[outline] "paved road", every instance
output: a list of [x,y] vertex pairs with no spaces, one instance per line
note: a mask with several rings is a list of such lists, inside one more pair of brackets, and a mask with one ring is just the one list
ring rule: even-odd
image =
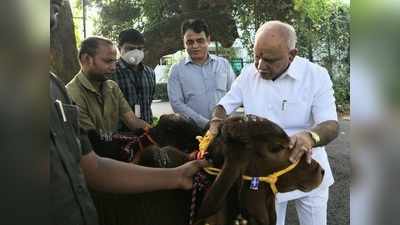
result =
[[[338,138],[327,146],[328,157],[332,168],[335,180],[334,184],[330,189],[330,198],[328,204],[328,225],[346,225],[350,224],[350,211],[349,213],[350,193],[349,189],[350,187],[350,121],[341,119],[340,122],[340,133]],[[168,102],[161,102],[159,103],[152,103],[153,114],[158,117],[160,115],[173,112]],[[286,225],[299,225],[295,210],[294,205],[289,203],[289,205]]]

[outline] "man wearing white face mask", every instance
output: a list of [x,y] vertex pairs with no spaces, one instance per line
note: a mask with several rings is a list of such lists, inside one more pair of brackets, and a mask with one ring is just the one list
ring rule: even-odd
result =
[[[134,29],[129,29],[121,32],[118,39],[118,46],[121,56],[117,62],[116,71],[112,77],[112,79],[116,81],[132,109],[138,117],[149,123],[152,123],[152,116],[151,105],[155,90],[155,85],[156,83],[154,70],[143,64],[142,61],[144,58],[144,37],[140,32]],[[126,130],[126,127],[122,126],[119,130]]]

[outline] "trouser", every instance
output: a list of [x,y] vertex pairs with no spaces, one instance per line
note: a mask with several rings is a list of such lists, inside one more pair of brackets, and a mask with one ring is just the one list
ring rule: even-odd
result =
[[[319,190],[304,197],[297,199],[291,201],[295,201],[295,205],[299,220],[300,225],[327,225],[327,205],[329,194],[329,188]],[[284,225],[285,221],[287,205],[288,202],[282,202],[280,203],[276,203],[276,209],[277,221],[276,225]]]

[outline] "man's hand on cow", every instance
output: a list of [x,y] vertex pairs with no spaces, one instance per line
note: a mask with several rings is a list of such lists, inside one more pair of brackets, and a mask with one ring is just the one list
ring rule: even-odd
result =
[[306,159],[309,164],[311,163],[312,147],[314,142],[309,133],[305,132],[300,132],[290,137],[290,147],[292,150],[292,152],[289,158],[289,160],[293,163],[298,162],[305,153],[306,155]]
[[215,117],[210,120],[209,132],[214,135],[217,135],[219,130],[219,128],[221,125],[223,121],[223,119]]
[[190,190],[193,186],[193,176],[200,170],[205,167],[210,166],[210,164],[206,161],[208,160],[195,160],[186,163],[176,168],[178,175],[177,177],[179,178],[178,183],[178,187],[181,189]]

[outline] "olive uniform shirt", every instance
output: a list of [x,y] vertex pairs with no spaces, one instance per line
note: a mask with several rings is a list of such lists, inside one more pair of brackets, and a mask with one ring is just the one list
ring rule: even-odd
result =
[[131,109],[117,83],[111,80],[107,80],[103,82],[101,92],[97,91],[81,70],[66,86],[67,90],[72,99],[79,107],[80,113],[80,117],[79,119],[81,127],[86,130],[94,129],[100,132],[115,132],[118,127],[118,123],[120,119],[122,120],[124,114],[132,110]]
[[80,162],[81,156],[89,153],[92,148],[87,136],[79,130],[78,115],[78,109],[70,100],[63,84],[55,75],[50,74],[50,119],[49,123],[50,133],[50,152],[49,156],[50,162],[50,195],[52,224],[65,225],[94,225],[98,224],[97,215],[91,196],[86,186],[85,180],[80,167]]

